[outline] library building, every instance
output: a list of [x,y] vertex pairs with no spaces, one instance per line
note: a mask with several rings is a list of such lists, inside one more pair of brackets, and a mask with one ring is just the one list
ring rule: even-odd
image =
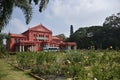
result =
[[44,26],[42,24],[38,24],[40,25],[35,26],[31,28],[30,28],[24,32],[20,34],[17,34],[9,33],[10,39],[6,41],[8,42],[5,42],[8,44],[6,45],[8,50],[12,52],[18,52],[31,51],[31,52],[34,51],[38,52],[36,51],[49,50],[70,50],[74,49],[75,50],[77,46],[75,42],[63,42],[62,38],[56,36],[52,36],[52,31],[48,29]]

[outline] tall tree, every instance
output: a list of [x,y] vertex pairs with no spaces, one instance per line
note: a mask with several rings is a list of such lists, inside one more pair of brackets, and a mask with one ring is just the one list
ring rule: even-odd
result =
[[70,25],[70,37],[73,33],[73,25]]
[[[104,40],[104,43],[106,40],[106,43],[104,44],[108,45],[112,45],[114,49],[115,48],[119,48],[120,50],[120,11],[119,13],[111,15],[112,16],[109,16],[106,18],[104,23],[103,24],[104,33],[105,32],[107,33],[103,35],[106,37]],[[107,36],[105,36],[105,35],[106,35]]]
[[26,22],[27,25],[30,21],[32,16],[32,2],[36,4],[36,6],[39,2],[39,12],[42,12],[45,8],[49,1],[50,0],[0,0],[0,33],[2,29],[2,28],[6,26],[8,23],[11,17],[14,7],[19,7],[23,12],[25,16]]

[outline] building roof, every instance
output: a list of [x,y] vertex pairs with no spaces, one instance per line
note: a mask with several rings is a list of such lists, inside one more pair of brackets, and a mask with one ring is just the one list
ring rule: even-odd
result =
[[44,26],[41,24],[38,25],[33,27],[28,30],[36,31],[47,32],[53,33],[52,32],[52,31],[48,29]]
[[78,45],[74,42],[64,42],[59,45],[62,45],[73,46],[74,46]]
[[56,39],[57,40],[61,39],[61,38],[54,36],[52,36],[52,39]]
[[21,34],[11,34],[10,32],[10,36],[13,37],[27,37]]

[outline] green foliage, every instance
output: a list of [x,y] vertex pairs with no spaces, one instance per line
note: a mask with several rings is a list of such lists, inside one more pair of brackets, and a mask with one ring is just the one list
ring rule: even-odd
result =
[[0,0],[0,33],[1,31],[4,27],[5,26],[7,25],[11,17],[14,7],[16,7],[20,8],[23,12],[25,16],[26,22],[27,25],[30,21],[32,16],[32,6],[31,2],[33,1],[36,5],[39,3],[39,12],[41,12],[45,9],[47,4],[48,4],[49,0],[16,0],[18,1],[14,0]]
[[70,35],[74,34],[73,33],[73,25],[71,25],[70,28]]
[[36,66],[34,66],[34,68],[32,70],[33,73],[44,74],[54,74],[56,70],[57,65],[55,63],[56,57],[55,53],[46,53],[42,52],[37,54],[36,62]]
[[106,49],[108,48],[109,50],[111,45],[112,47],[112,49],[116,49],[119,50],[120,48],[120,44],[119,39],[120,41],[120,35],[119,37],[120,33],[120,28],[117,28],[117,29],[113,27],[111,28],[104,27],[100,26],[94,26],[86,28],[81,28],[76,31],[76,32],[72,34],[69,40],[69,41],[73,41],[77,43],[78,47],[78,48],[83,49],[90,49],[92,45],[95,49]]
[[26,23],[29,23],[31,16],[32,10],[30,9],[32,9],[27,0],[16,0],[18,1],[14,0],[1,0],[0,3],[3,5],[0,5],[1,9],[0,7],[0,33],[2,29],[9,21],[9,20],[11,17],[14,7],[18,7],[21,8],[21,9],[25,15],[26,21]]
[[2,56],[6,55],[6,51],[5,47],[0,45],[0,57],[4,57]]
[[55,35],[60,38],[64,41],[66,41],[67,38],[66,37],[64,34],[57,34],[59,35]]
[[116,56],[116,52],[112,51],[114,52],[104,52],[101,56],[101,58],[99,55],[100,59],[99,58],[100,61],[95,62],[95,65],[92,65],[92,68],[93,76],[97,78],[97,79],[104,80],[116,80],[120,79],[119,74],[120,76],[120,73],[117,71],[120,71],[119,66],[120,68],[120,65],[116,62],[115,62],[114,58],[118,56],[119,56],[120,59],[120,53],[118,52]]
[[7,49],[6,51],[6,47],[3,43],[3,39],[9,39],[9,36],[8,35],[4,33],[0,33],[0,57],[3,57],[3,55],[6,55]]
[[7,75],[4,71],[0,69],[0,79],[7,76]]
[[18,66],[24,69],[28,69],[32,67],[35,63],[36,53],[22,52],[18,53],[17,54],[17,60]]
[[118,80],[120,79],[119,74],[120,76],[120,65],[119,63],[120,53],[116,51],[103,51],[87,50],[84,50],[80,51],[69,51],[65,53],[51,53],[53,52],[46,53],[42,52],[37,54],[37,56],[36,67],[35,65],[32,69],[32,73],[40,75],[40,76],[47,75],[63,76],[67,78],[71,77],[72,78],[75,80],[93,80],[95,78],[99,80]]
[[73,33],[70,37],[68,41],[76,42],[78,47],[78,48],[83,49],[90,49],[91,47],[91,46],[95,48],[96,49],[110,49],[110,47],[111,45],[113,50],[114,49],[119,50],[120,48],[120,35],[119,37],[120,33],[120,13],[117,13],[117,15],[113,15],[106,18],[105,23],[104,21],[103,26],[95,26],[80,28]]
[[106,17],[104,24],[103,22],[103,25],[104,27],[111,28],[111,27],[118,28],[120,27],[119,22],[120,24],[120,16],[119,18],[120,14],[120,11],[119,13],[111,15],[112,16]]
[[50,76],[48,75],[53,75],[57,77],[58,76],[62,76],[66,78],[71,78],[75,80],[91,80],[95,79],[100,80],[119,80],[120,78],[120,61],[119,63],[120,56],[120,52],[115,51],[111,50],[98,50],[96,51],[92,49],[91,50],[87,50],[73,51],[66,51],[66,53],[60,52],[46,52],[48,53],[42,52],[37,53],[33,52],[25,52],[17,53],[17,58],[18,66],[20,66],[22,68],[27,69],[31,68],[31,72],[40,76],[44,77],[46,79]]

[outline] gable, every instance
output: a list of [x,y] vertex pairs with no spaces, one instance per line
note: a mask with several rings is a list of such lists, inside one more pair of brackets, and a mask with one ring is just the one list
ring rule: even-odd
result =
[[38,25],[29,29],[29,30],[36,31],[44,32],[48,32],[52,33],[52,31],[51,31],[41,24],[39,25]]

